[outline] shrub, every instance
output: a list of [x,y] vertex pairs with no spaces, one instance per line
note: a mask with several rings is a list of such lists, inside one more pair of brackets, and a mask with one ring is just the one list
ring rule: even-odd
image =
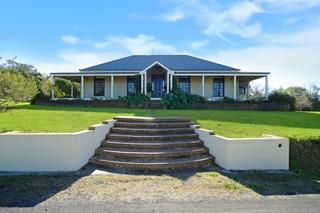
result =
[[131,96],[120,96],[117,98],[121,101],[126,102],[129,106],[130,107],[147,107],[150,99],[149,97],[143,94],[138,93],[138,94]]
[[161,102],[166,108],[175,109],[179,109],[191,107],[196,104],[205,102],[205,99],[202,97],[198,95],[193,94],[189,94],[184,92],[179,89],[172,89],[168,94],[164,94],[162,97]]
[[295,172],[298,173],[303,174],[314,177],[320,178],[320,138],[299,139],[291,138],[290,139],[290,169]]
[[279,104],[289,104],[290,106],[290,110],[293,111],[295,110],[296,101],[295,97],[288,94],[284,92],[278,91],[273,91],[269,96],[269,102]]

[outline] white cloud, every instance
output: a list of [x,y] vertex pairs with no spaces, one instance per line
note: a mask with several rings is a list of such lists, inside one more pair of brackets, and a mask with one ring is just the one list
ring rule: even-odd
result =
[[[94,43],[86,42],[86,44],[90,44],[99,49],[100,50],[88,51],[68,50],[64,50],[58,53],[57,57],[61,59],[56,62],[40,62],[34,59],[26,60],[30,63],[34,65],[40,72],[48,74],[52,72],[75,72],[82,68],[102,63],[123,57],[128,55],[135,54],[153,54],[153,50],[155,54],[174,54],[181,53],[177,51],[175,47],[170,45],[164,44],[156,39],[155,37],[142,34],[137,35],[132,37],[128,36],[109,36],[103,41]],[[181,52],[187,54],[187,52]]]
[[320,28],[289,34],[280,34],[267,37],[263,44],[245,48],[229,50],[230,51],[220,51],[208,57],[212,60],[232,66],[240,68],[246,71],[267,71],[271,72],[270,84],[274,87],[284,86],[285,87],[292,85],[308,86],[311,83],[315,82],[320,83],[318,78],[319,74],[320,61],[317,53],[320,47]]
[[241,36],[245,38],[257,36],[261,32],[261,27],[260,23],[249,23],[250,18],[256,14],[263,13],[264,11],[259,5],[251,1],[242,1],[229,7],[225,8],[221,8],[221,6],[215,4],[213,5],[207,4],[200,1],[183,1],[170,13],[165,13],[160,16],[163,21],[175,21],[180,20],[187,17],[193,17],[198,23],[204,27],[204,33],[209,36],[216,36],[224,38],[223,34],[228,33]]
[[271,10],[274,10],[278,12],[289,12],[305,10],[320,5],[320,0],[256,0],[256,2],[261,4],[267,8]]
[[209,42],[208,40],[203,40],[205,41],[196,41],[190,42],[188,46],[192,49],[197,50],[207,45]]
[[77,37],[70,35],[63,35],[60,37],[63,42],[67,44],[73,44],[71,45],[79,43],[79,39]]
[[162,14],[160,18],[165,21],[168,21],[172,22],[180,20],[186,17],[186,15],[180,8],[176,8],[173,12],[169,12],[169,13]]
[[233,19],[240,22],[245,22],[249,20],[249,18],[255,14],[264,12],[264,11],[261,7],[254,3],[250,1],[243,1],[230,8],[226,13],[230,15],[232,18]]
[[158,54],[173,54],[177,52],[176,48],[175,47],[170,45],[164,44],[156,39],[155,37],[147,35],[142,34],[138,34],[138,35],[133,37],[127,36],[110,36],[108,37],[103,41],[92,44],[95,46],[93,47],[104,48],[119,48],[126,52],[130,54],[153,54],[151,53]]

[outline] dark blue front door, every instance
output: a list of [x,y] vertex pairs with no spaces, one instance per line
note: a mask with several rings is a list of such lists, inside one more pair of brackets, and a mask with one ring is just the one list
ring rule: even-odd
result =
[[160,98],[165,90],[165,76],[163,75],[153,75],[151,76],[152,88],[151,97],[154,98]]

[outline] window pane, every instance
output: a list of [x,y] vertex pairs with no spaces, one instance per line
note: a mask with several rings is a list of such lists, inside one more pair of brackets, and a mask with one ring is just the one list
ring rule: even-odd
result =
[[179,78],[179,87],[181,91],[188,93],[190,93],[190,78]]
[[104,79],[95,78],[94,81],[94,96],[104,96],[105,84],[105,83]]
[[133,77],[128,77],[127,80],[127,93],[128,95],[132,95],[135,94],[136,91],[134,79]]
[[213,97],[223,97],[224,95],[224,78],[217,78],[213,80]]

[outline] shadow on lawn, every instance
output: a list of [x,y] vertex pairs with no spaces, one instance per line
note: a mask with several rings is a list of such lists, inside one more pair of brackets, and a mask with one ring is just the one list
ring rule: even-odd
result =
[[[285,195],[308,194],[320,194],[320,184],[313,180],[290,173],[277,173],[253,171],[231,172],[225,171],[215,165],[206,168],[182,170],[176,171],[170,170],[158,172],[139,171],[120,169],[109,169],[101,167],[97,167],[89,164],[79,171],[57,175],[32,175],[8,177],[0,176],[0,207],[31,207],[41,203],[60,192],[66,190],[77,181],[88,176],[97,170],[107,173],[119,174],[141,176],[141,181],[144,180],[143,176],[170,176],[185,181],[189,178],[195,175],[203,175],[218,174],[234,181],[256,192],[261,195],[267,196],[272,195]],[[89,184],[101,184],[97,179],[97,181],[91,180]],[[214,179],[213,177],[212,181],[221,181],[221,179]],[[116,183],[121,185],[121,181]],[[164,184],[166,184],[164,179]]]

